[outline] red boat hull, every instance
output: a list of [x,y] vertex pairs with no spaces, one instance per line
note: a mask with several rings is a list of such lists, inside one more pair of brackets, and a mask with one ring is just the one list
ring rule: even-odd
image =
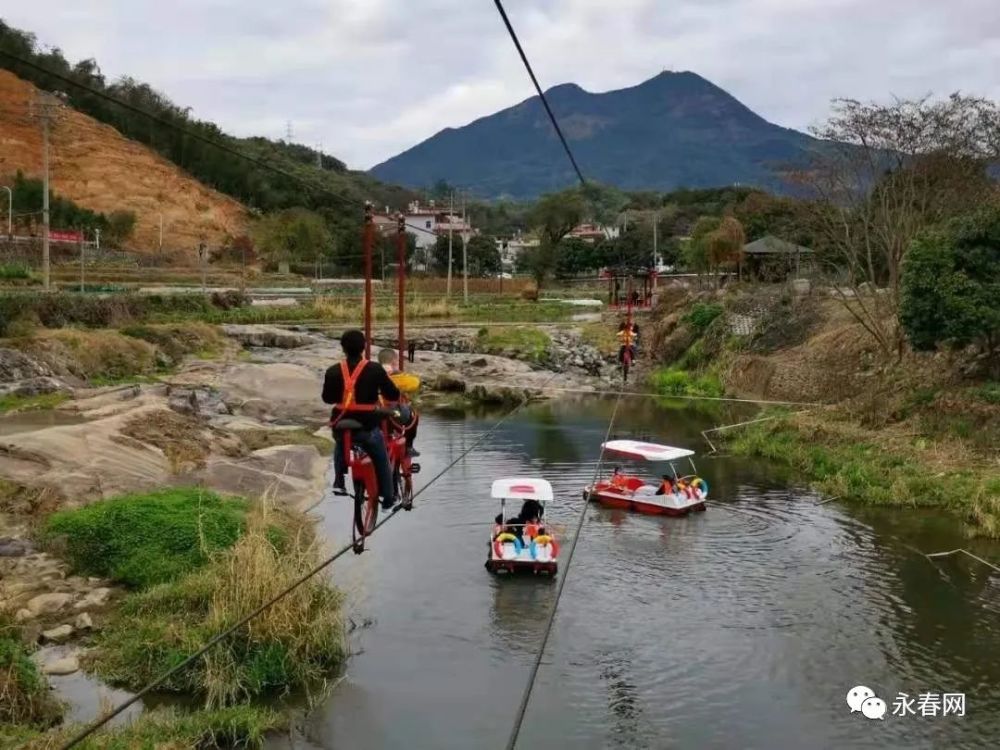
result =
[[640,498],[610,491],[610,487],[605,488],[601,482],[595,487],[584,490],[584,497],[589,500],[597,502],[606,507],[618,509],[622,509],[649,515],[659,515],[677,517],[685,516],[692,512],[703,512],[706,508],[703,500],[680,507],[674,507],[654,502],[647,502]]
[[545,574],[554,576],[557,572],[557,562],[543,562],[512,560],[489,559],[485,562],[487,570],[492,573],[502,573]]

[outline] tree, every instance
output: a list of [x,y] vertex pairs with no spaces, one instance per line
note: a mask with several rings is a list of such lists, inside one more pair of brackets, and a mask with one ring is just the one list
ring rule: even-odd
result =
[[710,267],[715,275],[717,288],[719,281],[719,270],[724,266],[734,266],[739,270],[743,257],[743,248],[746,243],[746,237],[742,226],[738,220],[728,215],[722,219],[716,229],[708,233],[704,238],[707,249],[707,259]]
[[[446,233],[437,237],[435,244],[431,252],[431,267],[435,273],[443,275],[447,274],[449,263],[449,238]],[[452,271],[453,275],[461,272],[463,241],[460,233],[454,232],[451,238]]]
[[482,235],[475,235],[468,240],[467,257],[470,275],[481,276],[492,275],[501,272],[501,256],[494,237]]
[[283,272],[288,272],[289,262],[311,263],[317,266],[322,258],[329,252],[332,240],[332,236],[326,223],[320,215],[303,208],[292,208],[270,214],[257,221],[252,230],[252,236],[260,252],[269,260],[278,264]]
[[134,212],[123,210],[115,210],[108,217],[108,222],[105,234],[109,245],[120,247],[130,239],[133,235],[136,223],[136,216]]
[[691,230],[690,239],[681,247],[681,255],[686,270],[695,272],[701,275],[709,271],[711,267],[709,247],[710,237],[719,227],[722,219],[712,216],[702,216],[695,223]]
[[914,239],[902,270],[900,320],[910,342],[916,350],[933,350],[939,346],[960,347],[976,344],[986,353],[991,365],[993,378],[1000,376],[1000,247],[1000,209],[995,208],[972,216],[954,220],[942,229],[929,231]]
[[555,268],[557,248],[561,240],[575,227],[580,223],[585,210],[585,202],[578,189],[573,189],[545,195],[537,203],[531,213],[531,223],[539,231],[540,245],[527,253],[525,260],[539,290]]
[[592,244],[578,238],[568,237],[561,240],[557,248],[555,272],[557,276],[564,278],[576,276],[589,271],[594,271],[606,265],[605,260],[607,249],[603,243]]
[[[822,140],[810,162],[798,169],[794,176],[808,194],[804,216],[815,241],[816,258],[835,274],[834,290],[844,306],[875,340],[884,354],[902,356],[904,337],[899,321],[900,283],[904,257],[916,237],[935,224],[997,199],[996,187],[987,177],[987,166],[1000,157],[1000,110],[994,102],[955,94],[943,101],[897,100],[887,105],[837,99],[831,120],[813,133]],[[876,293],[876,287],[885,287],[885,293]]]

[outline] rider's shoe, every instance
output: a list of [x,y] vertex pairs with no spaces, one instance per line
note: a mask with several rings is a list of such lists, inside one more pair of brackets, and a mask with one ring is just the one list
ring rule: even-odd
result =
[[332,486],[333,491],[335,495],[342,496],[346,496],[347,494],[345,482],[342,478],[340,481],[335,480]]
[[383,510],[387,510],[391,509],[395,506],[396,502],[395,498],[389,497],[391,498],[381,498],[381,505]]
[[415,449],[411,447],[407,449],[407,456],[412,458],[421,456],[420,452]]

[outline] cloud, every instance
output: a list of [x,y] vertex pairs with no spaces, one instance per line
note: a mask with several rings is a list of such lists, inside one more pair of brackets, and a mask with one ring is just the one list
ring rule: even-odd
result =
[[[287,0],[281,3],[258,0],[90,0],[86,3],[65,1],[40,4],[23,3],[3,12],[6,22],[35,32],[44,44],[61,47],[69,58],[96,57],[108,77],[128,74],[150,83],[181,105],[235,133],[282,137],[289,120],[299,142],[317,144],[356,168],[367,168],[450,126],[455,127],[521,101],[534,92],[492,3],[445,0]],[[506,9],[544,87],[572,81],[593,92],[635,85],[665,69],[692,70],[720,85],[767,119],[799,130],[823,119],[834,96],[874,99],[962,91],[1000,98],[1000,4],[992,0],[677,0],[506,0]]]

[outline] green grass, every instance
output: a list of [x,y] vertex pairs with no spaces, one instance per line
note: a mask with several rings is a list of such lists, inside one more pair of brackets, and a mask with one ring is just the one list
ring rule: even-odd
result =
[[665,396],[687,396],[720,397],[724,395],[724,388],[717,376],[707,373],[698,375],[676,368],[661,368],[653,373],[650,379],[651,386],[659,393]]
[[31,278],[31,272],[29,267],[24,264],[12,263],[14,264],[0,264],[0,280],[25,280]]
[[877,434],[872,432],[872,441],[848,441],[827,430],[821,434],[801,429],[791,417],[775,411],[777,419],[747,426],[727,434],[725,438],[727,449],[734,454],[767,458],[792,467],[808,478],[815,488],[829,495],[876,505],[941,507],[958,513],[978,527],[978,534],[1000,538],[1000,476],[981,467],[960,471],[932,471],[920,461],[916,453],[906,455],[884,448],[875,441]]
[[185,355],[192,354],[201,359],[210,359],[218,356],[224,346],[224,338],[218,328],[196,321],[184,323],[162,325],[140,324],[125,327],[119,330],[123,335],[145,341],[156,346],[175,364],[179,363]]
[[56,512],[45,521],[44,537],[51,544],[64,545],[66,556],[76,570],[91,575],[110,578],[133,587],[142,588],[173,580],[205,564],[213,552],[231,546],[238,538],[244,526],[247,504],[243,500],[224,499],[213,493],[196,488],[172,488],[146,494],[127,495],[101,501],[79,509]]
[[[286,728],[288,720],[271,708],[243,705],[228,708],[190,712],[166,709],[159,709],[145,712],[127,725],[103,729],[77,746],[81,750],[128,750],[162,748],[173,750],[220,750],[224,748],[262,748],[267,732]],[[0,741],[3,747],[20,747],[24,750],[50,750],[67,742],[83,726],[69,726],[46,734],[11,731],[6,735],[0,727]]]
[[994,405],[1000,405],[1000,381],[991,381],[972,389],[972,394],[980,400],[986,403]]
[[505,352],[518,354],[522,359],[528,359],[536,361],[544,357],[549,351],[551,344],[551,340],[548,334],[537,328],[530,326],[510,326],[498,328],[483,328],[477,333],[476,344],[477,348],[488,353],[500,353]]
[[[108,682],[134,690],[173,667],[217,633],[228,628],[285,589],[317,565],[318,555],[309,535],[294,517],[269,515],[255,510],[248,518],[247,530],[232,548],[214,554],[208,564],[171,582],[128,596],[116,616],[96,638],[96,650],[86,665]],[[341,665],[347,653],[340,614],[341,596],[319,575],[289,593],[188,668],[176,673],[160,689],[198,698],[211,708],[229,706],[264,696],[313,687]],[[271,531],[277,523],[286,542],[277,544]]]
[[704,332],[723,312],[723,308],[721,304],[699,302],[694,304],[688,312],[681,319],[700,332]]
[[4,726],[39,727],[49,726],[61,716],[62,709],[50,695],[47,682],[23,645],[17,628],[9,622],[4,614],[0,611],[0,738]]
[[57,407],[71,398],[70,394],[62,393],[52,393],[33,396],[24,396],[10,395],[0,396],[0,414],[17,411],[43,410]]

